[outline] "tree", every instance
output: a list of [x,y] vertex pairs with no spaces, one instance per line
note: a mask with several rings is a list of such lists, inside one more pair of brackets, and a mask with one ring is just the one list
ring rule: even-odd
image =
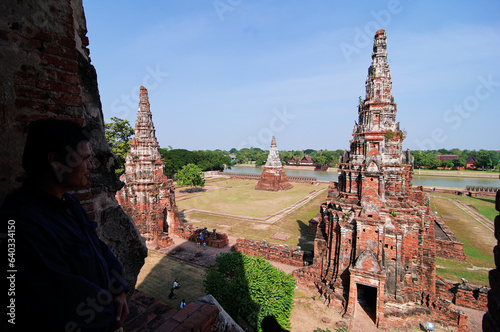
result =
[[262,165],[264,165],[266,163],[268,155],[264,153],[258,153],[256,156],[256,162],[255,164],[259,166]]
[[[335,161],[334,156],[332,152],[328,151],[325,150],[325,151],[322,156],[325,157],[325,163],[327,164],[331,164]],[[337,159],[338,161],[338,158]]]
[[204,175],[202,171],[199,167],[194,164],[190,164],[183,166],[181,170],[176,174],[177,182],[180,186],[203,187],[205,183]]
[[222,253],[216,258],[216,263],[207,269],[203,283],[207,293],[213,295],[226,311],[236,320],[242,320],[256,330],[261,331],[260,323],[265,316],[273,316],[282,327],[290,329],[290,317],[293,306],[293,300],[295,285],[295,279],[291,276],[273,266],[261,257],[251,257],[238,252]]
[[326,157],[322,156],[319,156],[315,158],[314,161],[317,165],[322,166],[326,164]]
[[493,164],[493,162],[490,154],[487,150],[481,149],[480,151],[475,154],[475,160],[474,164],[477,168],[488,169],[492,168]]
[[165,162],[165,171],[168,176],[172,176],[182,168],[182,167],[191,163],[196,164],[194,152],[184,149],[173,149],[169,150],[164,148],[159,148],[160,152]]
[[107,141],[110,146],[112,151],[117,157],[117,166],[115,170],[116,175],[119,176],[124,173],[125,169],[124,168],[125,159],[126,155],[130,152],[130,138],[134,135],[134,131],[131,126],[128,120],[121,119],[116,117],[111,117],[111,123],[105,123],[105,136]]
[[464,157],[460,157],[452,160],[454,166],[457,167],[465,167],[466,165],[466,159]]
[[303,151],[304,155],[312,155],[316,152],[317,152],[316,150],[312,149],[307,149]]
[[441,166],[446,168],[450,168],[454,166],[454,164],[452,160],[448,159],[445,159],[441,161]]

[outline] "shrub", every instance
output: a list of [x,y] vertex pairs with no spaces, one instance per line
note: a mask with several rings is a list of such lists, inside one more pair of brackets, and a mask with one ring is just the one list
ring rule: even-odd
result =
[[290,329],[290,317],[293,306],[293,300],[295,285],[295,279],[291,276],[273,266],[261,257],[251,257],[239,252],[221,253],[217,258],[215,265],[209,267],[205,275],[204,284],[207,293],[213,295],[229,314],[236,320],[242,320],[255,330],[261,331],[260,323],[265,316],[274,316],[279,324],[284,328]]
[[385,134],[386,141],[387,140],[393,140],[391,139],[395,138],[396,135],[394,131],[390,130],[388,130]]

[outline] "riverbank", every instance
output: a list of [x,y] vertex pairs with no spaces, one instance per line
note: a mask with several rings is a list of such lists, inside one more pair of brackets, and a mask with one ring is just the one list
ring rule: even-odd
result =
[[[315,171],[316,166],[299,166],[285,165],[283,166],[285,170],[308,171]],[[257,166],[254,164],[239,164],[231,166],[234,167],[243,167],[247,168],[248,167],[261,168],[261,166]],[[336,172],[339,170],[336,168],[329,168],[325,171],[328,172]]]
[[500,179],[500,173],[493,173],[478,171],[468,171],[446,170],[432,170],[414,169],[414,175],[436,176],[459,177],[481,178],[496,179]]
[[[494,173],[479,171],[472,171],[440,170],[414,169],[414,175],[434,176],[441,177],[471,178],[496,179],[500,179],[500,175],[498,172]],[[309,171],[314,172],[315,168],[314,166],[295,166],[285,165],[283,169],[288,170]],[[256,164],[238,164],[231,167],[247,167],[260,168],[254,165]],[[330,167],[326,172],[331,173],[338,173],[338,168],[334,167]]]

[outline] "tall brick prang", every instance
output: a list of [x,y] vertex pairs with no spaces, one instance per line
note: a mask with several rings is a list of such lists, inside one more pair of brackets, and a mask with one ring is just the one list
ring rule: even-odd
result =
[[289,183],[285,172],[280,159],[275,137],[273,136],[267,160],[263,168],[264,168],[260,178],[255,188],[258,190],[277,191],[290,190],[293,186]]
[[[402,150],[405,134],[396,121],[397,107],[392,94],[392,84],[387,56],[386,31],[380,30],[375,33],[371,65],[368,70],[365,99],[360,101],[358,108],[358,120],[355,124],[349,149],[340,158],[338,184],[330,186],[327,201],[321,206],[315,240],[313,265],[294,271],[301,285],[315,285],[328,304],[341,310],[346,317],[354,317],[358,301],[374,313],[374,322],[380,327],[394,325],[393,321],[402,317],[406,318],[415,315],[433,315],[435,321],[446,321],[447,326],[461,326],[467,319],[436,300],[436,249],[434,223],[437,216],[430,209],[420,188],[412,188],[413,170],[411,152]],[[439,307],[438,314],[432,311],[431,307]],[[448,316],[442,319],[444,311]]]
[[164,247],[174,243],[169,235],[173,234],[180,224],[179,214],[175,202],[175,188],[172,180],[164,174],[165,163],[159,151],[159,144],[155,135],[147,89],[141,85],[140,90],[139,106],[135,126],[135,136],[130,142],[131,152],[126,156],[125,172],[120,178],[125,184],[122,190],[117,193],[117,199],[124,209],[133,219],[142,235],[149,241]]

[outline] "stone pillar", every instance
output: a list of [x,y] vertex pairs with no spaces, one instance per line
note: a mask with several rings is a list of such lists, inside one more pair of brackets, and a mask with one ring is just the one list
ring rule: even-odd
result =
[[387,325],[385,321],[384,309],[385,305],[385,277],[380,277],[379,281],[379,285],[377,291],[376,315],[376,323],[377,327],[382,328],[386,327]]
[[353,318],[355,313],[355,309],[357,300],[357,284],[355,280],[355,277],[353,273],[350,273],[349,293],[347,303],[348,301],[344,315],[345,317],[349,318]]

